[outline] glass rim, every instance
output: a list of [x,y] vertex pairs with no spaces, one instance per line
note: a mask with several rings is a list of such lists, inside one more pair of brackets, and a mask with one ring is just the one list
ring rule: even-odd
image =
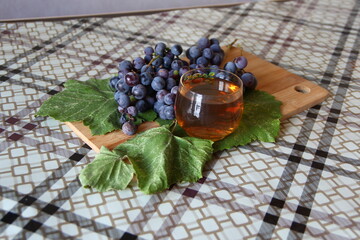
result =
[[[179,86],[179,87],[184,88],[192,92],[192,90],[184,85],[183,81],[186,74],[187,74],[194,71],[199,70],[210,70],[214,68],[206,67],[204,68],[198,68],[192,69],[186,72],[180,77]],[[215,70],[225,72],[234,77],[238,80],[238,83],[231,80],[230,80],[219,78],[220,79],[231,82],[235,83],[237,85],[241,84],[240,85],[239,91],[242,90],[243,90],[243,83],[240,77],[237,75],[229,71],[221,69],[217,69]],[[237,92],[234,92],[230,94],[234,94]],[[199,74],[201,74],[200,72]],[[214,75],[213,77],[215,77]]]

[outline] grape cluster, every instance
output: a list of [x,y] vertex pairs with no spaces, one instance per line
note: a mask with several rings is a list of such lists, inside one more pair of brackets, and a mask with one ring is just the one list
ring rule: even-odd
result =
[[248,89],[251,90],[255,89],[257,85],[257,80],[255,76],[250,72],[246,72],[245,69],[246,65],[247,67],[248,62],[247,58],[243,56],[238,56],[240,57],[237,57],[232,61],[225,63],[224,68],[224,70],[226,70],[235,74],[240,77],[243,83],[244,91]]
[[[219,40],[215,38],[202,37],[193,45],[185,51],[186,56],[189,60],[189,63],[181,59],[180,56],[183,52],[181,45],[176,44],[169,48],[162,42],[157,43],[154,47],[149,46],[145,48],[143,57],[137,57],[132,61],[124,60],[119,63],[118,68],[118,75],[110,79],[109,84],[115,91],[114,98],[118,105],[118,110],[121,114],[119,122],[122,126],[122,131],[128,135],[132,135],[136,133],[137,127],[134,122],[137,115],[142,112],[152,109],[156,112],[161,119],[167,120],[171,120],[175,118],[174,105],[180,78],[183,74],[191,69],[198,69],[211,68],[214,73],[218,69],[224,58],[225,53],[220,46]],[[253,74],[244,70],[247,65],[247,60],[243,55],[225,64],[224,69],[238,75],[242,80],[244,84],[244,89],[256,89],[257,81]]]
[[118,105],[118,109],[121,114],[119,121],[122,126],[123,132],[128,135],[132,135],[136,133],[137,128],[134,122],[137,114],[152,109],[156,112],[161,119],[167,120],[171,120],[175,118],[174,107],[175,99],[178,88],[178,83],[181,75],[189,70],[189,64],[185,61],[179,58],[183,51],[181,46],[176,44],[169,48],[161,42],[156,44],[154,48],[150,46],[145,48],[143,57],[137,57],[132,61],[124,60],[120,62],[118,68],[119,70],[118,75],[110,79],[109,84],[115,90],[114,94],[114,98]]
[[208,67],[211,66],[219,66],[223,60],[224,58],[224,52],[220,46],[219,40],[215,38],[201,37],[197,42],[197,43],[186,50],[186,56],[190,61],[190,67],[191,69]]

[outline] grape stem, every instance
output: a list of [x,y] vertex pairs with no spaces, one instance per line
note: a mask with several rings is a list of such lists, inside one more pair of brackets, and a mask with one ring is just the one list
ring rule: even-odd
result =
[[146,65],[149,66],[152,64],[153,60],[154,61],[159,58],[160,58],[160,55],[155,55],[155,57],[151,59],[149,63]]

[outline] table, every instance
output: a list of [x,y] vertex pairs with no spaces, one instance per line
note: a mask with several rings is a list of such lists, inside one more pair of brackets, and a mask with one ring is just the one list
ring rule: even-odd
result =
[[[301,1],[247,3],[227,8],[200,8],[131,16],[84,18],[53,21],[41,21],[0,23],[0,92],[1,96],[0,159],[0,239],[236,239],[360,239],[360,233],[360,93],[360,57],[360,1],[311,0]],[[315,83],[329,90],[331,95],[326,101],[282,122],[278,140],[274,143],[257,142],[217,153],[205,167],[204,177],[196,183],[177,185],[160,194],[145,195],[136,187],[121,191],[100,192],[82,188],[78,179],[79,172],[97,155],[64,124],[51,118],[35,117],[36,112],[44,101],[63,89],[63,83],[68,79],[87,80],[91,78],[109,78],[117,73],[117,63],[123,58],[129,59],[140,55],[143,48],[161,41],[170,44],[178,43],[187,48],[201,37],[207,35],[219,38],[224,45],[238,38],[244,49]]]

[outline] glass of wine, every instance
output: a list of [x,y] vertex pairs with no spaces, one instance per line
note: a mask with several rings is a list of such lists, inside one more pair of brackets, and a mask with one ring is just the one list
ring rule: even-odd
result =
[[183,74],[180,80],[179,89],[175,104],[175,112],[178,123],[186,132],[190,136],[217,141],[223,138],[231,133],[239,126],[243,111],[243,85],[241,79],[236,75],[225,70],[205,68],[206,69],[194,69]]

